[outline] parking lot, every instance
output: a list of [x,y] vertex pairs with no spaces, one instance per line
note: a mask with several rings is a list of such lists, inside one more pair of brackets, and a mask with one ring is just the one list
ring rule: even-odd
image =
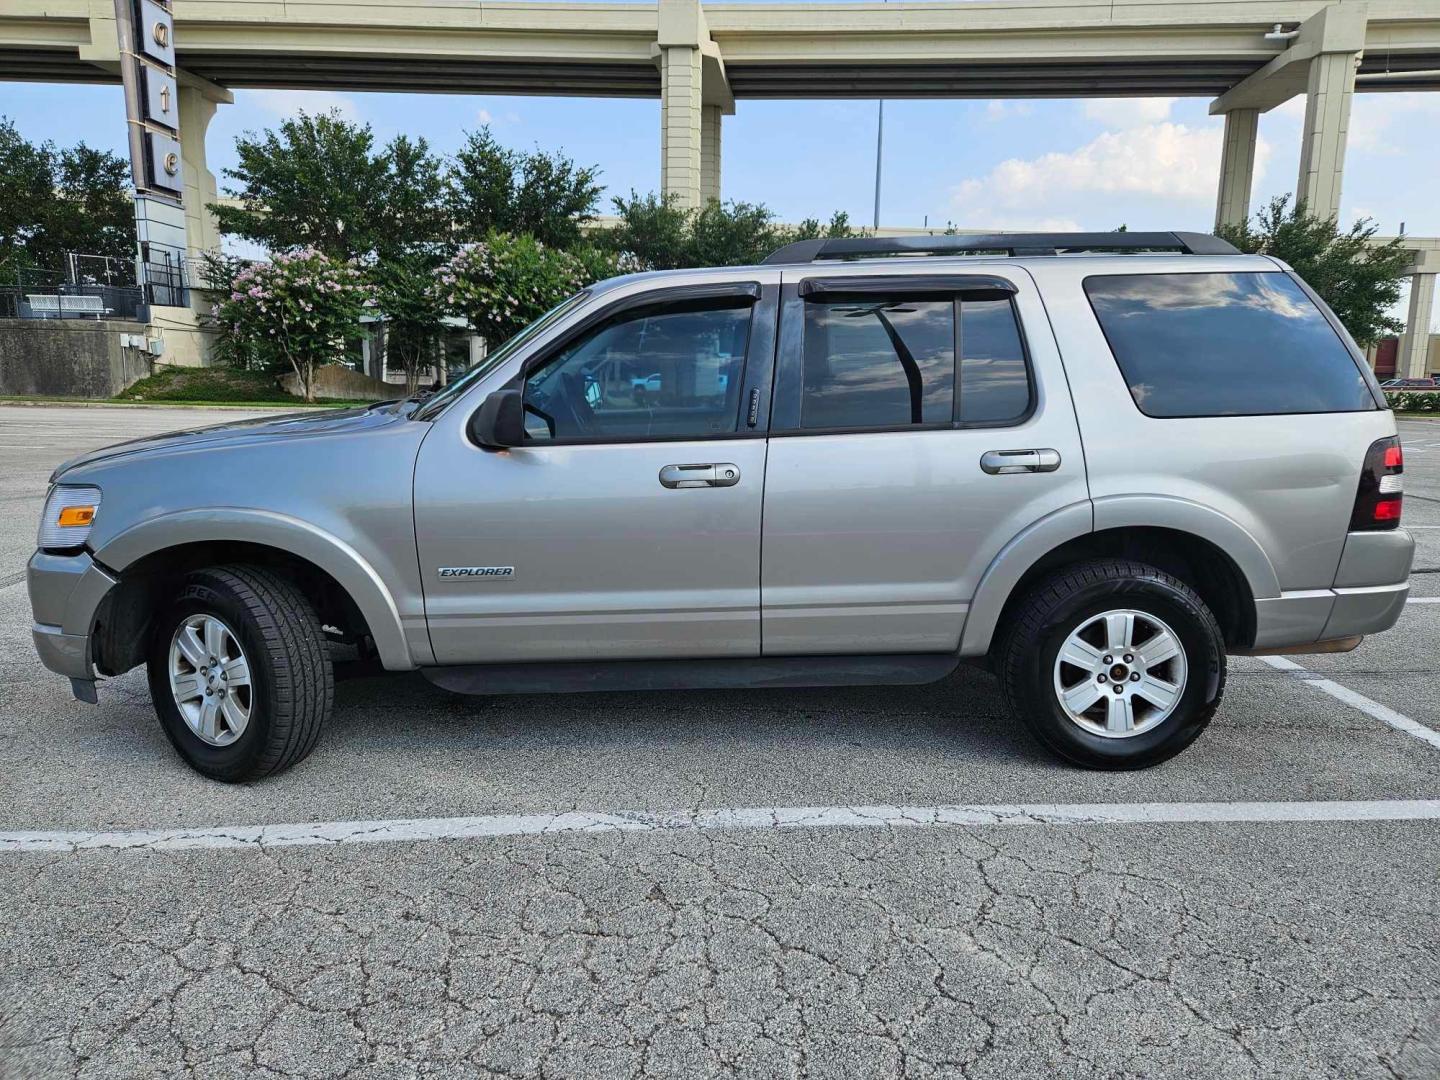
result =
[[1419,541],[1411,601],[1398,627],[1345,655],[1233,660],[1225,703],[1206,734],[1178,759],[1141,773],[1099,774],[1058,766],[1005,718],[993,679],[971,668],[926,687],[457,698],[410,674],[344,682],[322,746],[295,770],[255,786],[227,787],[194,775],[170,749],[152,713],[142,670],[102,684],[99,708],[81,704],[34,657],[23,576],[50,469],[64,457],[129,437],[247,415],[193,410],[0,407],[0,1076],[531,1077],[1408,1077],[1440,1077],[1440,450],[1440,422],[1405,421],[1406,523]]

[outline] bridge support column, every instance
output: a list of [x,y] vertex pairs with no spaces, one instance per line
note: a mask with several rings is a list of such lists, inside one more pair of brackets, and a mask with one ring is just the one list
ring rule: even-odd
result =
[[695,48],[662,46],[661,57],[662,101],[661,106],[661,185],[664,194],[673,198],[678,206],[691,210],[701,206],[702,89],[700,52]]
[[681,208],[698,209],[708,201],[720,197],[721,116],[734,113],[734,99],[730,92],[722,57],[710,35],[699,0],[658,0],[657,42],[651,49],[661,74],[661,190]]
[[1215,220],[1216,229],[1224,226],[1242,226],[1248,220],[1258,133],[1259,110],[1255,109],[1235,109],[1225,113],[1224,137]]
[[1396,377],[1415,378],[1428,378],[1430,334],[1434,305],[1436,274],[1432,268],[1431,272],[1416,273],[1412,275],[1406,329],[1400,341],[1396,367]]
[[192,256],[200,252],[219,250],[221,240],[213,212],[207,207],[219,199],[216,177],[208,168],[205,143],[206,131],[216,112],[217,103],[200,89],[182,84],[178,88],[182,168],[184,184],[183,203],[186,217],[187,253]]
[[1338,216],[1351,101],[1354,91],[1356,70],[1365,44],[1368,10],[1364,3],[1331,3],[1302,23],[1288,48],[1216,99],[1210,106],[1211,115],[1227,114],[1226,152],[1228,157],[1231,131],[1228,120],[1241,110],[1265,112],[1304,92],[1307,98],[1296,198],[1317,216]]
[[702,107],[701,126],[700,180],[700,196],[702,205],[721,199],[722,106],[705,103]]
[[1339,217],[1349,119],[1360,52],[1325,52],[1314,57],[1310,62],[1307,86],[1306,108],[1296,198],[1306,204],[1311,213],[1321,217]]

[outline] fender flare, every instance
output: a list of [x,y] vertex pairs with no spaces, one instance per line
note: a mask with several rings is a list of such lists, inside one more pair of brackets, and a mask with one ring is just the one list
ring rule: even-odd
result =
[[285,551],[309,562],[331,576],[348,594],[364,617],[385,669],[406,670],[417,667],[406,642],[401,616],[391,592],[375,569],[350,544],[309,522],[272,511],[249,508],[223,507],[183,511],[152,518],[119,533],[93,554],[99,564],[120,572],[140,559],[167,549],[200,542],[232,542],[251,543]]
[[960,656],[981,656],[988,652],[1004,606],[1023,576],[1047,554],[1063,544],[1090,533],[1130,527],[1143,528],[1164,528],[1193,535],[1209,542],[1235,561],[1256,600],[1278,597],[1281,592],[1278,574],[1260,542],[1236,520],[1208,506],[1175,496],[1152,494],[1111,496],[1063,507],[1032,524],[1009,542],[990,563],[977,586],[968,610],[961,641]]

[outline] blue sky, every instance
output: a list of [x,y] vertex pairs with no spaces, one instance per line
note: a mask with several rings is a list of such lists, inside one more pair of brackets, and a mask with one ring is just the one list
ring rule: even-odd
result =
[[[1208,229],[1212,224],[1222,122],[1207,115],[1208,98],[1001,101],[894,101],[887,103],[881,223],[899,227],[952,222],[963,227],[1148,228]],[[290,91],[236,91],[236,104],[220,108],[206,138],[210,164],[224,188],[223,167],[234,162],[233,143],[237,134],[270,126],[296,111],[337,108],[348,117],[372,124],[380,141],[402,131],[423,135],[440,152],[453,152],[466,131],[488,121],[497,138],[510,146],[560,148],[581,162],[597,164],[611,193],[655,190],[659,177],[659,104],[657,100],[374,94]],[[855,222],[868,224],[872,214],[876,104],[872,101],[742,101],[723,127],[723,197],[767,203],[784,221],[847,210]],[[1352,116],[1342,219],[1371,215],[1385,232],[1440,235],[1440,201],[1433,194],[1440,169],[1440,144],[1415,136],[1440,122],[1440,94],[1358,94]],[[28,137],[79,141],[124,152],[123,108],[118,87],[0,83],[0,108]],[[1270,195],[1294,190],[1304,101],[1299,98],[1262,117],[1260,157],[1252,209]]]

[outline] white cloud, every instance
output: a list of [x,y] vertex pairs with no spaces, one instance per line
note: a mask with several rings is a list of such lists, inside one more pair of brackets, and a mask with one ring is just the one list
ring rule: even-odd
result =
[[987,102],[985,112],[985,118],[990,121],[997,121],[1019,117],[1030,116],[1034,110],[1033,105],[1026,101],[992,100]]
[[264,111],[279,117],[288,118],[302,111],[311,116],[336,110],[345,121],[355,122],[359,120],[359,108],[351,97],[337,92],[321,90],[266,89],[250,91],[249,95],[254,103]]
[[493,123],[493,116],[488,109],[480,108],[477,113],[477,120],[480,124],[487,125]]
[[1173,98],[1126,98],[1104,99],[1098,98],[1084,101],[1084,114],[1089,119],[1097,121],[1111,128],[1125,129],[1160,123],[1170,119],[1172,109],[1177,99]]
[[[1162,212],[1174,222],[1194,222],[1215,200],[1223,135],[1223,125],[1190,126],[1169,121],[1106,132],[1070,152],[1051,152],[1032,159],[1012,158],[1001,162],[983,177],[966,179],[952,190],[952,204],[963,227],[1060,227],[1081,220],[1091,227],[1112,227],[1133,217],[1136,199],[1148,200],[1148,209]],[[1262,175],[1271,149],[1262,138],[1257,148],[1256,173]]]

